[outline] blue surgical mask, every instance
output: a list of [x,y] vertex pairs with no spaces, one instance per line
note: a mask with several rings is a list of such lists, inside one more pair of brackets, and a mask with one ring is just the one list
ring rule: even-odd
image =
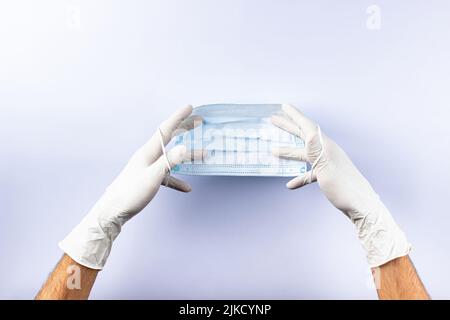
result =
[[206,155],[203,160],[196,160],[192,162],[185,162],[175,167],[172,172],[181,174],[202,175],[249,176],[296,176],[306,172],[306,163],[294,160],[282,159],[272,155],[271,149],[275,147],[304,147],[304,142],[297,137],[273,125],[270,119],[272,115],[281,114],[281,104],[217,104],[213,105],[206,105],[194,108],[193,115],[197,115],[203,118],[202,124],[175,137],[175,145],[186,145],[188,152],[202,149],[206,151]]

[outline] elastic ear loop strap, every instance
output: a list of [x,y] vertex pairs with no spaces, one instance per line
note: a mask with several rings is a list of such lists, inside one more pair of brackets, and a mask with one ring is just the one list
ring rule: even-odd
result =
[[313,162],[309,175],[309,183],[312,183],[313,175],[313,171],[322,157],[324,152],[324,147],[322,135],[321,130],[319,125],[317,125],[318,132],[320,145],[321,145],[321,150],[319,155],[317,159]]
[[158,128],[159,138],[163,155],[166,161],[168,172],[164,180],[164,181],[163,185],[167,187],[168,185],[171,168],[169,160],[166,152],[161,128]]

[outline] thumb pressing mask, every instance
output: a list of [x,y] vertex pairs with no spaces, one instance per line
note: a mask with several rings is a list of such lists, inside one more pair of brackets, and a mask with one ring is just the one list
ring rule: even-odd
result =
[[270,119],[272,115],[281,114],[281,104],[253,104],[249,105],[227,104],[216,104],[214,105],[206,105],[194,108],[193,114],[203,117],[203,122],[192,130],[183,132],[175,137],[175,145],[185,145],[189,153],[195,150],[206,150],[203,159],[186,162],[175,167],[172,172],[181,174],[202,175],[249,176],[296,176],[306,172],[306,163],[296,160],[282,159],[272,155],[271,149],[275,147],[304,147],[303,140],[273,125]]

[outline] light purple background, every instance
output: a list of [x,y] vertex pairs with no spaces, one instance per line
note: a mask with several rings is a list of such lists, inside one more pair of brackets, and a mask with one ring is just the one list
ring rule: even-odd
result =
[[[14,1],[0,2],[0,298],[32,298],[62,254],[56,245],[89,210],[131,155],[151,135],[159,123],[180,106],[221,102],[238,103],[293,103],[321,124],[322,129],[342,146],[373,185],[413,244],[412,259],[433,298],[450,298],[450,254],[449,169],[450,1],[234,1]],[[376,299],[363,252],[351,222],[327,202],[316,185],[292,192],[283,187],[287,179],[259,178],[188,177],[194,191],[187,195],[164,188],[144,211],[128,223],[114,245],[110,259],[95,284],[91,298],[345,298]],[[366,8],[375,3],[382,9],[381,30],[368,30]]]

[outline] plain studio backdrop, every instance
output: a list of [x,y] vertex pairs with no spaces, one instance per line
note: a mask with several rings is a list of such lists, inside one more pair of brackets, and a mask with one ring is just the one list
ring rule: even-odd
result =
[[[56,244],[79,222],[126,163],[131,154],[149,138],[160,123],[180,106],[214,103],[293,103],[321,125],[322,130],[337,141],[371,182],[413,245],[411,256],[430,294],[435,298],[450,298],[450,256],[449,163],[450,1],[220,1],[2,1],[0,3],[0,298],[33,298],[62,254]],[[187,177],[194,190],[189,195],[163,188],[146,209],[124,226],[105,268],[98,276],[91,298],[294,298],[376,298],[365,256],[351,222],[325,199],[316,184],[294,191],[285,189],[285,178]]]

